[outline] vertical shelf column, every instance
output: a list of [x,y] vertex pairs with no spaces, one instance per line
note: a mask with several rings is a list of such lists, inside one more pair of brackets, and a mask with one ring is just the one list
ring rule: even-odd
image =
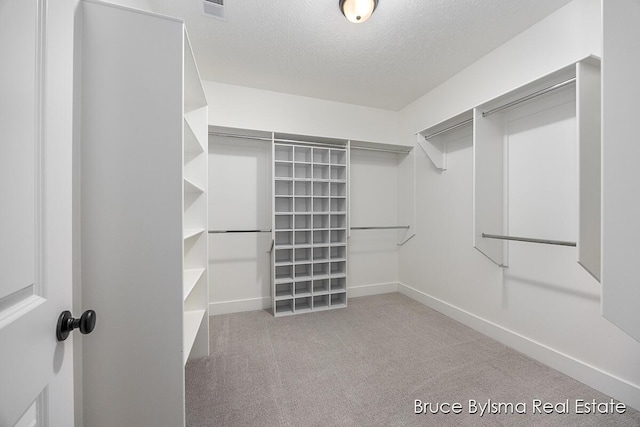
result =
[[209,356],[208,285],[207,211],[208,207],[207,195],[208,177],[208,113],[206,101],[186,31],[184,35],[184,64],[183,145],[183,229],[184,240],[183,247],[183,363],[189,359]]
[[273,155],[274,163],[274,203],[273,308],[275,316],[294,314],[346,306],[346,299],[347,167],[346,150],[342,148],[328,148],[306,145],[274,143]]

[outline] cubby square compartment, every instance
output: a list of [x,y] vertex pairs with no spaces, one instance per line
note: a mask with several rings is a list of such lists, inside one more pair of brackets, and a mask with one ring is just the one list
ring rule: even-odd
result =
[[293,313],[293,299],[283,299],[285,300],[280,300],[275,302],[275,313],[278,314],[289,313]]
[[311,215],[296,215],[295,218],[295,229],[299,230],[300,229],[311,229]]
[[293,297],[293,283],[279,283],[275,285],[275,295],[276,299],[289,298]]
[[341,293],[331,294],[330,301],[331,299],[331,307],[342,307],[346,306],[346,293],[342,292],[344,293]]
[[328,165],[320,165],[314,164],[313,167],[313,178],[316,180],[328,180],[330,177],[330,170]]
[[289,230],[293,228],[293,219],[292,215],[280,215],[276,214],[275,217],[275,226],[276,230]]
[[328,261],[329,259],[329,248],[327,247],[315,247],[313,250],[313,260],[314,262],[323,261]]
[[289,265],[287,266],[276,266],[275,269],[275,280],[278,282],[286,282],[293,281],[293,266]]
[[314,148],[313,151],[313,162],[316,163],[329,163],[329,151],[328,149],[318,148]]
[[331,168],[330,176],[332,180],[346,181],[346,166],[342,166],[332,165]]
[[330,192],[331,196],[338,197],[346,197],[346,183],[342,183],[332,182],[330,188]]
[[300,263],[307,262],[311,262],[311,248],[296,248],[295,251],[295,262]]
[[331,286],[331,292],[336,292],[345,291],[346,289],[346,278],[342,277],[343,278],[333,278],[330,280]]
[[[301,265],[295,265],[295,277],[296,281],[303,280],[310,280],[312,276],[312,268],[311,264],[303,264]],[[309,291],[310,293],[310,289],[309,287]],[[310,283],[309,286],[310,288]]]
[[313,211],[316,212],[328,212],[329,210],[329,199],[327,198],[317,198],[317,197],[313,199]]
[[295,161],[298,162],[305,162],[310,163],[312,160],[311,148],[310,147],[306,147],[296,146],[295,149]]
[[306,297],[302,298],[296,298],[295,301],[295,312],[302,312],[311,311],[312,307],[312,297]]
[[289,246],[293,245],[293,232],[289,231],[276,231],[275,236],[275,243],[276,247],[279,246]]
[[330,191],[329,182],[313,182],[313,195],[319,197],[327,197],[330,195]]
[[295,184],[295,195],[298,196],[310,196],[312,195],[311,188],[312,183],[307,181],[296,181]]
[[335,246],[330,248],[330,255],[332,260],[341,260],[346,259],[346,247],[344,246]]
[[316,229],[324,229],[329,228],[329,216],[327,215],[314,215],[313,218],[313,228]]
[[327,231],[313,231],[313,243],[317,245],[320,244],[328,244],[329,242],[329,232]]
[[293,250],[291,249],[276,249],[275,252],[275,262],[278,263],[292,263],[293,261]]
[[295,245],[310,245],[311,243],[311,232],[309,231],[296,231],[295,234]]
[[313,277],[319,277],[328,276],[329,272],[329,263],[314,263],[313,266]]
[[316,295],[318,296],[313,296],[313,309],[316,310],[320,310],[329,308],[329,300],[330,296],[328,295]]
[[278,196],[291,196],[293,193],[293,181],[289,181],[277,180],[275,182],[275,195]]
[[275,145],[274,150],[274,156],[276,161],[293,161],[293,146],[287,145]]
[[344,150],[340,150],[332,149],[330,154],[330,158],[331,164],[342,165],[346,165],[346,151]]
[[295,296],[306,296],[311,295],[312,291],[312,282],[310,281],[297,281],[299,282],[295,282]]
[[329,291],[329,279],[322,279],[318,280],[314,280],[313,283],[313,293],[315,294],[328,293]]
[[309,164],[295,164],[295,173],[294,177],[297,179],[311,179],[312,176],[311,171],[311,165]]
[[336,215],[331,215],[331,228],[335,228],[344,229],[346,228],[346,215],[344,214],[340,214]]
[[309,197],[297,197],[296,196],[294,206],[295,204],[295,211],[296,213],[300,212],[304,213],[309,212],[311,212],[311,198]]
[[331,262],[331,266],[330,269],[331,275],[345,275],[346,273],[346,262],[344,261],[339,261],[337,262]]
[[276,214],[277,213],[285,213],[292,212],[293,210],[293,198],[291,197],[282,197],[276,196],[274,206]]
[[293,176],[293,164],[291,163],[276,162],[275,165],[275,169],[274,173],[276,178],[292,178]]
[[330,239],[331,239],[331,243],[346,243],[346,234],[345,230],[331,230],[331,234]]
[[331,201],[330,205],[331,209],[331,212],[346,212],[346,199],[344,198],[332,198]]

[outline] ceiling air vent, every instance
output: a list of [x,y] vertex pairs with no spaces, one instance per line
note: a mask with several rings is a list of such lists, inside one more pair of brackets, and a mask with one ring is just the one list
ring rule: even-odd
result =
[[204,13],[209,16],[211,16],[220,19],[225,20],[225,0],[202,0],[203,2]]

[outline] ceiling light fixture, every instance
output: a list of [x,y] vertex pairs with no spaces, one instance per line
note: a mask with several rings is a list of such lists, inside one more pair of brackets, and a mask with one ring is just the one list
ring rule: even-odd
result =
[[352,23],[361,23],[366,21],[372,14],[376,8],[379,0],[339,0],[339,7],[345,17]]

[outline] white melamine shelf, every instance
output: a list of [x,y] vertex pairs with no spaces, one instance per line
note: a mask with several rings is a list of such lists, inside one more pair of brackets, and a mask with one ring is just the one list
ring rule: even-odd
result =
[[199,186],[193,183],[193,182],[186,178],[184,178],[184,189],[185,193],[203,193],[206,191]]
[[183,363],[186,364],[188,358],[194,343],[205,313],[205,310],[184,311],[183,328],[183,337],[184,341],[183,346]]
[[189,122],[185,116],[184,123],[184,152],[189,153],[200,154],[204,152],[204,150],[202,146],[199,142],[193,131]]
[[194,237],[203,233],[206,230],[203,228],[195,228],[191,229],[185,229],[184,232],[184,240]]
[[188,269],[184,270],[183,278],[184,294],[184,300],[186,300],[204,273],[206,269],[202,268],[197,268],[193,269]]

